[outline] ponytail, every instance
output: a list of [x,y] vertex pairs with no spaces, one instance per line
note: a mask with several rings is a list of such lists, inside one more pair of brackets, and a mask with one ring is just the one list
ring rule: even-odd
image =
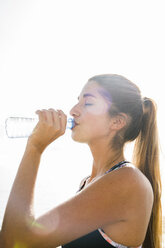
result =
[[159,154],[158,135],[157,131],[156,110],[156,105],[152,100],[148,98],[143,98],[143,116],[141,124],[141,130],[135,142],[133,158],[134,163],[140,170],[149,180],[152,186],[154,195],[154,199],[153,208],[145,240],[143,244],[143,248],[162,248],[162,221],[161,198],[161,181],[159,163]]

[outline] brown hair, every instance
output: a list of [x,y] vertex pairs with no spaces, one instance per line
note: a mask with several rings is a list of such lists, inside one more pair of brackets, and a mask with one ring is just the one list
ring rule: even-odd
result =
[[120,113],[125,113],[131,117],[131,121],[122,134],[119,132],[116,136],[113,141],[113,146],[115,149],[123,147],[126,142],[135,140],[135,143],[133,157],[133,161],[135,164],[149,180],[152,186],[154,195],[154,200],[152,212],[146,235],[143,245],[143,248],[162,248],[162,220],[161,197],[161,181],[159,163],[159,150],[158,137],[156,117],[156,105],[152,99],[146,98],[142,98],[141,93],[138,87],[133,83],[124,77],[119,75],[113,74],[107,74],[95,76],[89,79],[89,82],[94,81],[102,87],[106,92],[106,98],[108,93],[109,99],[112,103],[111,107],[109,111],[111,117]]

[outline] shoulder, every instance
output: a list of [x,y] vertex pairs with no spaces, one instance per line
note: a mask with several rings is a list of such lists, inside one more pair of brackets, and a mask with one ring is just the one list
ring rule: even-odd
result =
[[123,176],[127,174],[128,176],[129,174],[129,179],[128,177],[129,183],[133,183],[133,185],[139,189],[140,191],[140,189],[144,191],[144,190],[148,192],[149,194],[149,191],[152,195],[153,194],[153,190],[151,184],[149,180],[135,165],[130,163],[130,164],[126,166],[125,171],[123,169]]
[[109,182],[111,184],[112,182],[115,186],[116,183],[120,188],[120,185],[125,186],[130,186],[130,183],[132,186],[136,186],[137,185],[139,180],[141,180],[141,177],[143,177],[142,173],[133,165],[133,164],[129,163],[125,166],[117,168],[114,170],[101,177],[102,181]]
[[144,200],[144,199],[148,199],[152,206],[153,198],[153,190],[151,184],[145,175],[134,165],[130,163],[125,166],[119,169],[113,171],[107,174],[103,177],[102,178],[102,182],[104,186],[105,184],[108,190],[114,191],[114,195],[115,197],[115,193],[117,198],[121,196],[126,197],[128,205],[130,202],[132,205],[133,201],[137,206],[137,202],[140,201],[140,202]]
[[131,182],[131,185],[145,187],[143,186],[147,187],[152,188],[150,183],[148,179],[135,165],[131,163],[127,163],[127,165],[110,173],[108,173],[109,177],[110,175],[112,176],[116,179],[119,179],[125,182],[124,184],[126,185],[127,184],[129,185]]

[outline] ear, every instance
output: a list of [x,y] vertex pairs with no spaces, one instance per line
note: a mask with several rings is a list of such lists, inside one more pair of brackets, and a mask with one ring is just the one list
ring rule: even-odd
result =
[[115,116],[111,118],[111,128],[112,130],[116,130],[117,131],[122,129],[127,125],[128,121],[128,116],[124,113],[120,113]]

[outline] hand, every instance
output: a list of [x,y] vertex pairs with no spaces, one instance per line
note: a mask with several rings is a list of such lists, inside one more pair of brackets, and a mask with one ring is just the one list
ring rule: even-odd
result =
[[39,121],[28,140],[28,144],[33,145],[41,154],[45,148],[51,143],[59,137],[63,135],[65,133],[67,121],[67,117],[62,110],[57,110],[51,109],[47,110],[43,109],[45,110],[37,110],[36,113],[39,117]]

